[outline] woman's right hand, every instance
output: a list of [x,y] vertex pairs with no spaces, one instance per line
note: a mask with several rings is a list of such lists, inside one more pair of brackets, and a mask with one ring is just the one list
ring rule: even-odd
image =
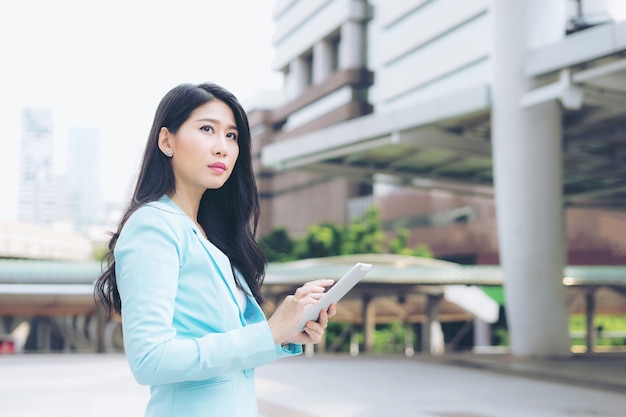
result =
[[312,305],[317,304],[327,288],[333,284],[335,280],[327,279],[321,279],[305,283],[295,291],[294,295],[287,296],[268,320],[268,323],[273,335],[275,344],[279,344],[285,342],[294,332],[304,313],[305,309]]

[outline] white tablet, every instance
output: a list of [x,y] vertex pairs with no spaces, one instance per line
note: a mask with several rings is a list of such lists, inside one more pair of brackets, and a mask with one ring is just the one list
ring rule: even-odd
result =
[[323,295],[318,304],[312,306],[305,312],[300,324],[296,327],[296,332],[301,332],[308,321],[312,320],[316,322],[322,310],[327,310],[331,304],[335,304],[353,288],[369,271],[372,267],[372,264],[361,263],[357,263],[345,274]]

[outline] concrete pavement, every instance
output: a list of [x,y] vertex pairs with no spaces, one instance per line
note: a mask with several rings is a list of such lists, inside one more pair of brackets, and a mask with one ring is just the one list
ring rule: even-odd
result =
[[524,367],[521,360],[514,360],[509,367],[507,357],[478,358],[480,364],[471,358],[477,355],[443,355],[443,357],[369,357],[321,356],[313,358],[296,358],[279,362],[257,370],[259,407],[273,417],[301,416],[310,417],[336,416],[341,417],[546,417],[584,416],[626,417],[626,399],[625,358],[612,360],[613,366],[607,380],[612,381],[619,373],[624,384],[600,387],[601,376],[595,375],[595,381],[584,387],[584,378],[590,379],[593,367],[578,366],[570,367],[568,360],[546,361],[540,364],[529,360]]
[[[289,358],[258,368],[256,375],[259,408],[264,417],[495,417],[622,417],[626,416],[626,354],[610,357],[598,355],[594,358],[544,361],[521,360],[499,355],[488,356],[447,354],[440,357],[417,356],[412,358],[401,357],[329,355]],[[80,417],[141,416],[148,397],[148,388],[137,385],[130,374],[123,354],[24,354],[20,355],[0,355],[0,417]]]

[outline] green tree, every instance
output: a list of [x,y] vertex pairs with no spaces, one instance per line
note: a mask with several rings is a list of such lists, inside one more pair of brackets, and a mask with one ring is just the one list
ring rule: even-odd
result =
[[396,236],[387,243],[383,232],[378,209],[372,205],[363,216],[353,219],[346,228],[329,221],[310,226],[305,236],[298,239],[292,239],[285,227],[274,228],[270,233],[259,240],[259,244],[269,263],[301,259],[365,253],[385,253],[385,247],[389,248],[389,253],[433,258],[433,253],[427,245],[422,244],[412,247],[407,247],[410,234],[409,229],[403,228],[396,230]]
[[401,254],[407,247],[409,237],[410,233],[407,228],[400,228],[396,230],[396,236],[389,243],[389,249],[392,254]]
[[424,242],[413,247],[409,247],[408,243],[410,232],[407,228],[400,228],[396,230],[396,236],[389,243],[389,249],[391,253],[409,256],[416,256],[428,258],[433,258],[434,255],[430,248]]
[[352,220],[346,231],[346,238],[343,244],[342,250],[342,254],[379,253],[383,253],[384,242],[385,238],[379,216],[379,211],[375,206],[371,206],[362,217]]
[[345,232],[342,227],[331,222],[325,222],[321,224],[309,227],[308,232],[303,240],[303,244],[298,246],[299,250],[296,257],[303,259],[306,258],[316,258],[341,255],[341,249],[344,238]]
[[97,261],[102,261],[108,252],[109,251],[108,246],[107,244],[97,244],[93,246],[92,258]]
[[259,240],[259,245],[265,255],[268,262],[275,262],[286,261],[295,259],[294,253],[295,243],[290,237],[286,228],[284,227],[275,227],[270,233]]

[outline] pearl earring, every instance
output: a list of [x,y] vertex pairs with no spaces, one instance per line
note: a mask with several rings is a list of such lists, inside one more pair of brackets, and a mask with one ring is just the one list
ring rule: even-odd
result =
[[166,156],[171,158],[173,155],[173,151],[169,149],[167,149],[164,153]]

